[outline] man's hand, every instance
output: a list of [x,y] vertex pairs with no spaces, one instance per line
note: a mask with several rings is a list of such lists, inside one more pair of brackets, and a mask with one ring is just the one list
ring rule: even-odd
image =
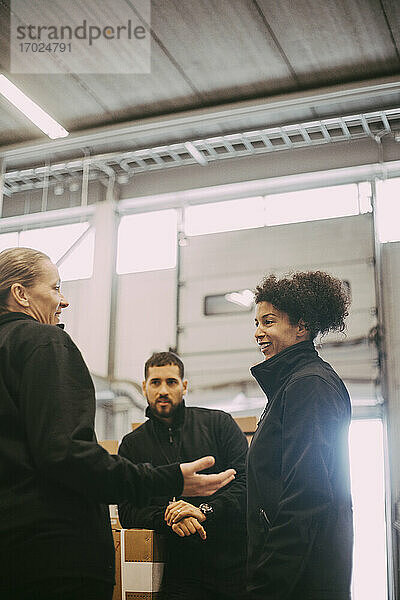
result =
[[178,523],[172,525],[172,529],[175,533],[181,537],[189,536],[196,533],[196,532],[200,535],[201,539],[206,540],[206,532],[202,526],[196,518],[192,517],[186,517]]
[[202,511],[197,507],[189,503],[181,500],[175,502],[171,502],[167,508],[164,517],[168,525],[170,526],[187,517],[193,517],[199,522],[203,522],[206,518]]
[[198,459],[192,462],[179,464],[184,478],[184,487],[182,493],[183,496],[193,497],[194,496],[208,496],[213,494],[219,489],[227,484],[234,479],[236,472],[234,469],[229,469],[220,473],[206,475],[197,473],[197,472],[213,466],[215,462],[214,457],[209,456]]

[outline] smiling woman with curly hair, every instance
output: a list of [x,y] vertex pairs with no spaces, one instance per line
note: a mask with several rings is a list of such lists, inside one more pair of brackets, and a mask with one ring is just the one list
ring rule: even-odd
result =
[[256,313],[255,318],[255,338],[265,360],[250,370],[267,397],[268,401],[249,450],[248,467],[249,587],[252,599],[291,600],[350,600],[353,533],[348,451],[348,432],[351,415],[349,395],[343,383],[332,367],[318,356],[312,341],[318,334],[336,330],[344,331],[350,299],[341,281],[324,272],[298,272],[286,277],[266,276],[255,290]]
[[292,325],[296,325],[299,320],[303,319],[312,340],[319,333],[323,334],[335,330],[344,331],[345,327],[344,319],[348,316],[349,299],[346,289],[341,281],[322,271],[298,272],[288,277],[279,279],[274,275],[269,275],[256,287],[255,294],[256,304],[266,301],[287,314]]

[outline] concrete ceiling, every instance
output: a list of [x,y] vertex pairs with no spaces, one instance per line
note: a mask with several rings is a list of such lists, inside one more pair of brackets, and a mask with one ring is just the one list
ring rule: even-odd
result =
[[[48,112],[71,133],[70,137],[53,143],[5,100],[0,96],[0,155],[7,156],[7,167],[30,163],[23,156],[21,148],[37,149],[36,157],[51,156],[73,156],[77,148],[84,148],[92,153],[131,149],[226,133],[400,107],[400,2],[396,0],[236,0],[151,0],[151,72],[147,74],[10,74],[9,32],[10,6],[6,0],[0,0],[0,66],[4,74]],[[68,15],[78,21],[84,10],[85,0],[49,0],[49,15]],[[127,15],[135,16],[135,0],[125,0]],[[99,18],[108,1],[98,3]],[[17,10],[11,1],[11,10]],[[118,61],[118,54],[111,59]]]

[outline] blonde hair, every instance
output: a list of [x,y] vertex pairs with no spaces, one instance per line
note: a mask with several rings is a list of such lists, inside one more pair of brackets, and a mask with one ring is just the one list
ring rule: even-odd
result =
[[18,283],[28,287],[32,286],[42,271],[42,266],[41,264],[43,260],[51,260],[48,256],[42,252],[31,248],[16,247],[7,249],[0,252],[0,313],[9,311],[7,304],[11,287],[14,283]]

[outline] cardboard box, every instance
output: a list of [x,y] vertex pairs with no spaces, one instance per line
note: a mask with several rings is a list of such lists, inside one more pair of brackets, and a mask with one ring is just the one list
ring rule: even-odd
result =
[[150,600],[158,598],[163,574],[165,555],[165,546],[163,537],[152,530],[141,529],[113,530],[114,543],[116,554],[116,585],[114,589],[113,600]]
[[105,440],[101,441],[98,441],[98,444],[101,446],[111,454],[118,454],[119,442],[116,440]]
[[133,422],[135,423],[131,423],[132,430],[134,430],[141,426],[144,422]]
[[120,536],[120,531],[113,529],[112,533],[113,535],[115,551],[115,579],[116,581],[114,589],[113,596],[112,600],[122,600],[121,583],[121,559]]
[[234,418],[234,419],[241,429],[245,434],[249,445],[250,445],[253,435],[257,427],[257,417],[253,416],[246,417],[238,417]]
[[253,434],[255,431],[257,427],[257,423],[258,421],[257,417],[253,416],[250,416],[246,417],[237,417],[234,419],[241,429],[245,434]]

